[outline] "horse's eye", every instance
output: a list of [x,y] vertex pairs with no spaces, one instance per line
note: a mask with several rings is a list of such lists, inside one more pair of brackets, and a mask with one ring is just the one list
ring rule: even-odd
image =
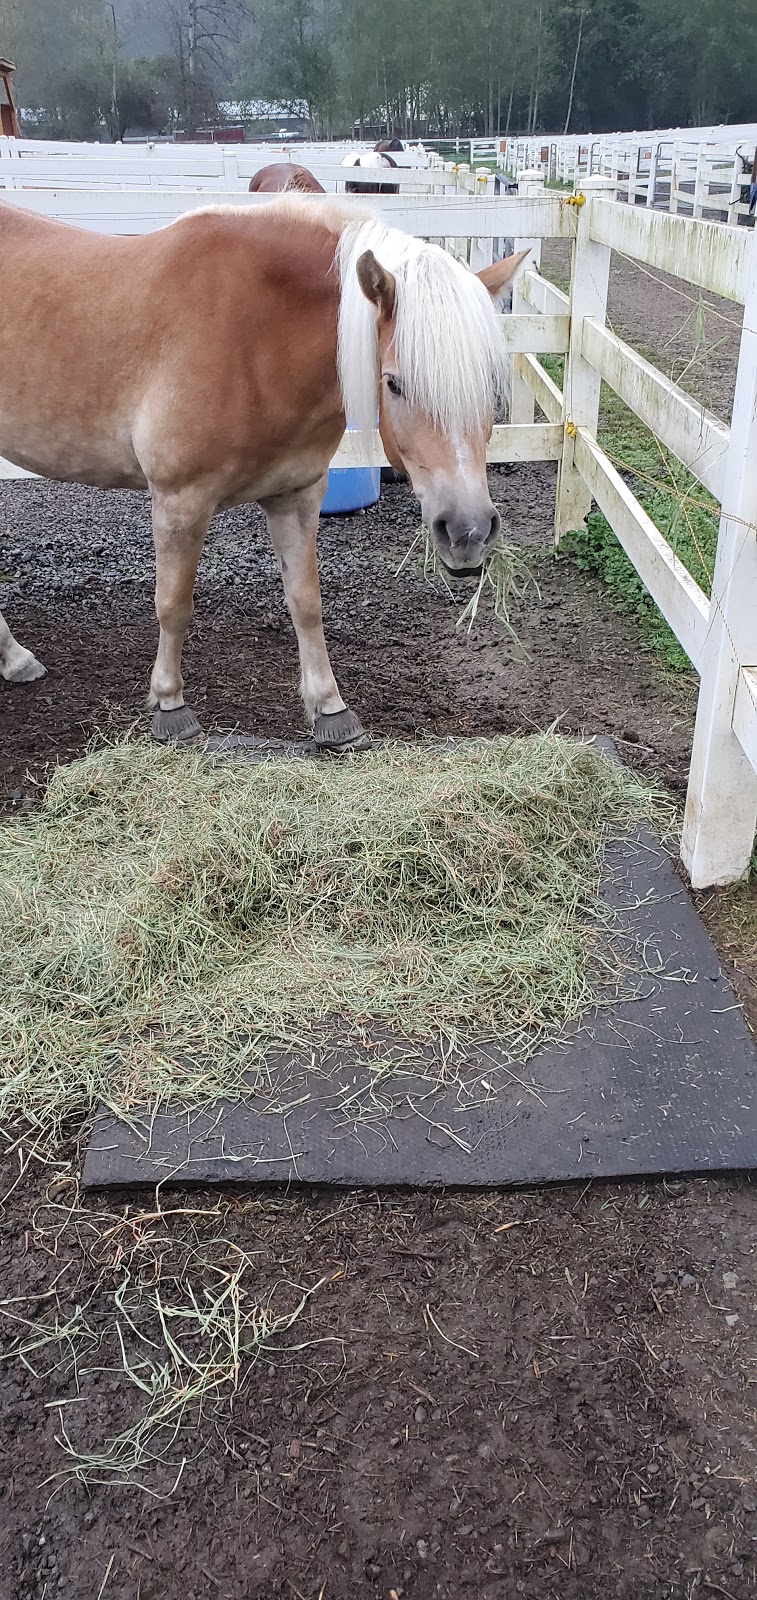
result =
[[395,376],[390,374],[387,378],[387,386],[390,393],[396,397],[401,397],[402,393],[402,389],[399,381]]

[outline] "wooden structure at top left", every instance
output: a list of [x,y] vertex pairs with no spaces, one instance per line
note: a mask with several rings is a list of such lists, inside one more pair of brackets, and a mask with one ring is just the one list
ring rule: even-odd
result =
[[1,136],[20,138],[20,131],[13,91],[13,75],[15,71],[15,65],[7,59],[0,57],[0,132]]

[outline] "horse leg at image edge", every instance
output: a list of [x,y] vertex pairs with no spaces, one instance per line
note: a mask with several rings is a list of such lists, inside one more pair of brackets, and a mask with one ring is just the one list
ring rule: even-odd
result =
[[297,634],[301,671],[301,693],[318,748],[335,753],[364,747],[369,741],[356,714],[346,707],[338,688],[329,659],[323,631],[321,595],[317,562],[317,537],[320,508],[328,481],[325,476],[309,488],[261,502],[266,513],[270,538],[281,570],[287,604]]
[[208,527],[215,505],[194,490],[166,496],[152,491],[152,518],[156,563],[155,607],[160,629],[159,645],[152,673],[148,704],[155,708],[152,723],[152,735],[161,742],[189,743],[202,736],[201,726],[194,712],[184,701],[181,661],[184,638],[193,613],[193,594],[198,565]]
[[12,684],[18,684],[32,682],[45,674],[46,670],[33,654],[18,643],[13,636],[4,618],[0,614],[0,672],[4,678]]

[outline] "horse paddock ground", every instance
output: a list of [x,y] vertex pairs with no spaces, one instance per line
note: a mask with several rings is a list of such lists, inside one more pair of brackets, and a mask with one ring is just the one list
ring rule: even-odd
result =
[[[0,1600],[207,1600],[207,1596],[406,1600],[510,1600],[702,1600],[713,1594],[744,1600],[757,1589],[757,1454],[753,1394],[756,1283],[754,1186],[746,1179],[651,1182],[469,1196],[401,1194],[163,1195],[162,1206],[76,1195],[81,1155],[75,1128],[54,1163],[40,1162],[26,1143],[4,1159],[0,1237],[0,1354],[18,1332],[15,1315],[53,1327],[57,1307],[83,1306],[94,1334],[105,1331],[125,1265],[141,1295],[141,1333],[160,1342],[159,1310],[184,1286],[226,1281],[246,1258],[246,1293],[294,1304],[280,1280],[316,1290],[273,1352],[187,1409],[184,1432],[115,1488],[93,1463],[88,1484],[51,1477],[73,1463],[59,1441],[92,1451],[144,1413],[145,1397],[120,1370],[85,1353],[77,1389],[56,1370],[65,1339],[0,1367]],[[431,588],[413,565],[394,575],[418,522],[404,487],[385,488],[380,505],[363,516],[324,522],[321,541],[326,634],[337,674],[368,728],[388,734],[525,732],[560,719],[565,730],[612,734],[626,759],[683,795],[693,722],[694,683],[668,678],[599,584],[550,551],[554,469],[544,465],[492,470],[492,495],[537,579],[513,615],[529,661],[485,618],[468,637],[455,630],[458,606]],[[146,498],[30,482],[0,485],[12,628],[46,663],[49,676],[22,690],[0,685],[3,726],[0,791],[9,810],[34,803],[48,761],[77,755],[98,728],[119,733],[141,715],[153,649],[152,570]],[[214,523],[200,575],[197,614],[186,653],[188,696],[206,726],[290,736],[301,728],[294,640],[258,513],[246,507]],[[703,904],[753,1026],[757,1021],[757,959],[722,895]]]

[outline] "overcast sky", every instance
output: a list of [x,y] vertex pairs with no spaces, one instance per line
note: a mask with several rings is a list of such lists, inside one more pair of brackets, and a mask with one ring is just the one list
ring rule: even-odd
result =
[[156,12],[159,8],[148,0],[113,0],[120,33],[124,47],[130,56],[151,56],[160,53],[166,44],[164,28]]

